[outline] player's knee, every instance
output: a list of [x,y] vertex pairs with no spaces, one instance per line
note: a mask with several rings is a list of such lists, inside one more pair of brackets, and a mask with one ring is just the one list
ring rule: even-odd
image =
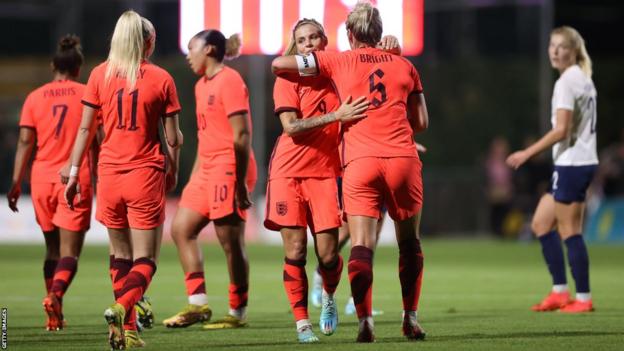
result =
[[325,252],[319,252],[318,258],[319,262],[322,266],[327,267],[333,266],[338,258],[337,252],[333,250],[328,250]]
[[531,223],[531,229],[535,235],[541,235],[548,232],[552,229],[550,225],[534,218]]
[[307,247],[305,243],[299,242],[290,242],[286,250],[286,255],[289,259],[296,260],[302,260],[306,258],[307,252]]

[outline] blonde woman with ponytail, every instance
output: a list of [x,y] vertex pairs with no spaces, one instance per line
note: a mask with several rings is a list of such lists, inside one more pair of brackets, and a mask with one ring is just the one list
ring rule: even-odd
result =
[[272,64],[272,69],[279,76],[291,77],[299,72],[300,80],[309,77],[319,80],[330,78],[335,84],[337,93],[342,100],[352,96],[367,96],[370,103],[364,118],[342,124],[343,136],[342,152],[343,168],[343,216],[347,218],[351,242],[351,250],[348,266],[352,294],[359,323],[357,342],[371,342],[375,340],[372,308],[373,256],[376,245],[376,227],[382,205],[386,207],[395,225],[399,250],[399,278],[402,289],[403,310],[402,333],[409,340],[423,340],[426,334],[417,321],[417,309],[421,290],[423,259],[419,236],[419,227],[422,204],[422,189],[421,164],[414,139],[414,134],[427,129],[428,116],[420,78],[414,66],[404,58],[376,48],[384,30],[379,11],[368,2],[359,2],[349,14],[346,23],[348,39],[352,50],[342,53],[316,51],[302,55],[277,57]]
[[[111,272],[115,275],[113,284],[115,303],[103,312],[109,327],[109,343],[112,349],[120,349],[145,346],[137,333],[134,306],[148,287],[155,273],[165,213],[165,191],[174,188],[177,176],[177,159],[182,138],[178,123],[179,103],[176,88],[172,78],[165,70],[147,61],[155,48],[155,31],[153,25],[134,11],[126,11],[118,20],[113,34],[108,60],[94,68],[90,75],[82,101],[84,106],[81,125],[77,135],[71,158],[71,168],[65,194],[68,205],[72,209],[79,181],[76,177],[85,154],[86,147],[93,138],[97,127],[96,112],[101,112],[104,135],[98,165],[98,194],[96,204],[96,219],[107,227],[112,251]],[[163,155],[159,138],[159,128],[162,124],[165,133],[167,155]]]
[[[241,44],[239,36],[234,35],[227,39],[219,30],[205,30],[196,34],[189,42],[187,59],[192,70],[200,77],[195,86],[198,144],[198,149],[190,180],[184,188],[176,215],[173,220],[171,232],[176,245],[184,274],[188,303],[179,313],[163,321],[164,326],[172,328],[185,327],[202,322],[204,329],[238,328],[247,326],[247,309],[249,281],[249,266],[245,245],[244,234],[248,208],[252,205],[249,195],[256,183],[256,163],[251,147],[252,127],[247,86],[238,72],[224,64],[224,59],[230,59],[238,56]],[[202,252],[198,240],[199,233],[210,221],[214,221],[216,234],[225,253],[229,276],[229,312],[221,319],[208,323],[212,316],[206,292]]]
[[[582,234],[586,191],[595,173],[598,163],[596,144],[596,91],[592,78],[592,65],[582,37],[575,29],[565,26],[552,30],[548,52],[552,67],[561,74],[553,90],[551,120],[553,128],[539,140],[527,148],[511,154],[506,162],[516,170],[530,158],[552,146],[554,168],[550,192],[543,195],[538,204],[532,222],[532,230],[540,241],[543,255],[553,282],[551,292],[539,303],[531,307],[533,311],[558,311],[568,313],[581,313],[593,311],[589,280],[589,258]],[[567,248],[568,263],[576,286],[576,296],[573,300],[568,290],[562,240]]]

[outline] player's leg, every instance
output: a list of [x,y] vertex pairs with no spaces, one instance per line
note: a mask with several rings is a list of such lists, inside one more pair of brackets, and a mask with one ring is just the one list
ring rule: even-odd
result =
[[44,281],[46,289],[46,293],[49,293],[52,285],[55,270],[58,263],[60,256],[60,233],[58,227],[48,231],[43,231],[44,238],[46,249],[44,260],[43,271]]
[[58,228],[52,221],[56,207],[53,203],[55,199],[53,195],[54,184],[40,183],[31,183],[31,198],[34,209],[36,219],[43,233],[46,247],[46,250],[43,267],[43,273],[46,290],[46,296],[49,292],[52,285],[54,273],[60,257],[60,236]]
[[203,325],[205,329],[219,329],[247,327],[246,314],[246,309],[248,301],[249,277],[249,265],[245,245],[244,235],[245,229],[245,222],[237,212],[214,221],[216,234],[225,255],[229,276],[229,310],[227,315],[223,318],[212,323]]
[[134,326],[134,322],[131,318],[131,314],[127,314],[124,307],[116,302],[122,297],[125,291],[124,287],[127,281],[128,275],[133,266],[133,248],[130,230],[129,228],[108,228],[110,251],[115,258],[113,264],[114,272],[113,281],[113,291],[115,302],[112,306],[105,311],[105,317],[109,326],[109,342],[114,350],[125,347],[125,338],[124,329],[127,328],[131,331]]
[[60,258],[56,267],[50,292],[43,300],[43,305],[48,315],[48,324],[56,324],[59,329],[64,326],[64,318],[62,308],[63,298],[77,271],[78,265],[78,258],[80,254],[84,240],[85,231],[71,231],[66,229],[60,228]]
[[125,318],[124,331],[124,341],[126,347],[141,347],[146,344],[138,337],[136,325],[127,325],[129,320],[133,320],[136,324],[136,314],[134,306],[141,299],[151,282],[156,269],[156,264],[159,252],[160,243],[162,236],[162,228],[159,226],[152,229],[130,229],[132,246],[132,257],[134,258],[132,267],[126,278],[119,296],[116,301],[117,303],[108,310],[110,316],[115,316],[115,309],[122,305],[126,317],[131,315],[131,318]]
[[311,343],[320,341],[312,332],[312,325],[309,318],[307,301],[308,297],[308,281],[305,268],[307,252],[307,236],[306,229],[302,227],[283,227],[280,231],[284,247],[283,282],[286,294],[289,301],[296,324],[298,339],[299,343]]
[[403,313],[402,331],[404,336],[411,340],[423,340],[426,334],[418,322],[418,305],[420,297],[424,260],[420,237],[420,222],[423,200],[421,169],[421,163],[418,158],[397,158],[383,159],[384,180],[386,185],[384,197],[388,212],[394,222],[396,237],[399,249],[399,256],[398,269],[402,295]]
[[425,338],[425,333],[418,323],[418,305],[421,292],[424,259],[421,247],[419,230],[421,215],[419,211],[417,214],[405,220],[395,221],[395,229],[397,241],[399,248],[399,277],[401,285],[403,308],[403,318],[402,331],[404,336],[411,340],[421,340]]
[[343,268],[343,261],[338,249],[338,229],[342,223],[341,219],[340,206],[338,199],[338,188],[334,178],[303,178],[300,183],[301,194],[305,202],[304,208],[308,224],[314,234],[314,240],[315,252],[319,265],[318,269],[323,281],[321,304],[322,304],[319,325],[321,332],[326,335],[332,335],[336,330],[338,323],[338,316],[336,302],[334,298],[334,294],[339,283]]
[[381,160],[373,157],[357,159],[349,163],[345,169],[343,180],[343,202],[349,228],[351,244],[351,250],[348,262],[348,271],[352,294],[359,323],[358,342],[374,342],[372,307],[373,258],[376,243],[376,227],[382,200],[383,177]]
[[555,214],[561,238],[564,240],[567,250],[568,261],[576,287],[576,296],[573,301],[560,309],[561,312],[572,313],[580,313],[594,311],[590,293],[589,272],[589,255],[582,234],[586,191],[594,176],[597,166],[590,165],[588,166],[573,166],[565,167],[555,166],[559,176],[554,193],[555,205]]
[[192,209],[180,206],[173,220],[171,231],[173,239],[176,245],[178,255],[185,277],[185,283],[188,301],[187,306],[181,311],[175,315],[163,321],[163,324],[168,327],[186,327],[199,322],[208,322],[213,314],[208,305],[208,300],[206,292],[204,269],[203,268],[203,254],[198,239],[200,231],[209,223],[209,219],[205,216]]
[[338,323],[338,317],[337,308],[334,296],[337,287],[339,283],[343,268],[343,261],[338,250],[338,228],[334,228],[317,233],[314,236],[315,251],[319,263],[318,270],[322,278],[322,296],[321,301],[322,303],[319,326],[322,333],[326,335],[332,335],[336,330]]
[[46,295],[43,301],[43,307],[46,314],[46,330],[51,331],[59,330],[63,328],[63,318],[59,301],[54,305],[57,307],[53,307],[51,301],[47,301],[50,294],[53,283],[55,271],[59,261],[60,255],[60,235],[58,227],[53,229],[43,232],[46,248],[46,250],[43,267],[43,273],[46,290]]
[[569,302],[569,295],[566,276],[564,254],[560,236],[557,231],[557,223],[555,215],[555,202],[552,194],[548,193],[543,195],[537,205],[531,225],[532,230],[539,240],[545,262],[551,276],[553,285],[550,293],[538,304],[532,306],[532,310],[537,311],[552,311],[560,308]]
[[370,342],[374,341],[372,307],[373,260],[376,240],[375,239],[375,230],[377,221],[377,217],[359,216],[348,215],[348,219],[351,242],[351,251],[348,263],[348,271],[352,295],[356,309],[356,313],[359,320],[359,332],[357,342]]
[[555,202],[555,210],[560,234],[566,246],[567,250],[568,261],[576,287],[576,295],[573,301],[560,309],[561,312],[577,313],[580,312],[589,312],[593,311],[593,306],[591,298],[589,279],[589,258],[587,249],[582,235],[583,219],[585,204],[581,202],[563,203]]

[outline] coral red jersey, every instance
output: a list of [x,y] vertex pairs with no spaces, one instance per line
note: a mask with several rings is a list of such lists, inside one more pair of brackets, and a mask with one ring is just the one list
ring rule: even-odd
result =
[[371,104],[365,113],[367,117],[343,126],[343,135],[342,156],[345,164],[357,158],[370,156],[377,157],[418,157],[411,126],[407,118],[406,102],[409,94],[422,92],[422,87],[418,73],[413,65],[405,58],[374,48],[361,48],[341,53],[320,51],[314,53],[320,75],[331,78],[335,85],[340,98],[367,96]]
[[105,136],[101,146],[99,158],[99,169],[101,174],[119,173],[142,167],[165,168],[165,157],[162,152],[159,135],[159,125],[163,116],[171,116],[176,114],[181,110],[174,81],[170,75],[163,69],[144,60],[140,66],[135,86],[129,90],[126,79],[111,77],[107,82],[105,78],[107,63],[103,63],[94,68],[90,75],[82,101],[85,105],[101,110],[103,127]]
[[[203,170],[221,164],[236,164],[234,149],[233,131],[228,118],[238,114],[246,113],[251,134],[252,124],[249,103],[249,96],[247,87],[239,73],[230,67],[224,66],[222,70],[211,78],[201,77],[195,85],[196,109],[198,132],[198,150]],[[251,152],[248,169],[248,177],[256,172],[253,152]]]
[[[339,144],[339,123],[332,123],[291,137],[284,132],[276,142],[271,159],[269,171],[269,179],[289,177],[337,177],[340,171]],[[320,116],[338,109],[339,105],[339,100],[330,80],[326,78],[303,77],[297,83],[278,77],[275,82],[273,94],[276,116],[285,111],[293,111],[302,119]]]
[[[29,94],[23,106],[19,123],[20,127],[33,128],[36,134],[37,146],[36,156],[32,166],[31,183],[55,183],[60,182],[59,170],[68,162],[72,151],[75,138],[81,122],[82,112],[83,107],[80,101],[85,88],[83,84],[69,80],[61,80],[48,83],[40,87]],[[85,184],[90,183],[90,171],[86,157],[81,168],[79,178]]]

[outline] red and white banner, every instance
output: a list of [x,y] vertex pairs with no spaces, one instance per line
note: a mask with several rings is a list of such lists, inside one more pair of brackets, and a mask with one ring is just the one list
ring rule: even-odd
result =
[[[238,32],[243,38],[242,54],[263,54],[272,55],[281,54],[290,40],[292,27],[300,18],[313,18],[323,24],[329,40],[328,50],[343,51],[349,49],[345,25],[347,15],[358,0],[180,0],[180,47],[183,52],[187,52],[188,41],[198,32],[205,29],[218,29],[227,36]],[[381,13],[384,29],[384,35],[393,35],[399,38],[403,51],[403,55],[410,56],[422,54],[423,45],[424,0],[377,0],[373,2]]]

